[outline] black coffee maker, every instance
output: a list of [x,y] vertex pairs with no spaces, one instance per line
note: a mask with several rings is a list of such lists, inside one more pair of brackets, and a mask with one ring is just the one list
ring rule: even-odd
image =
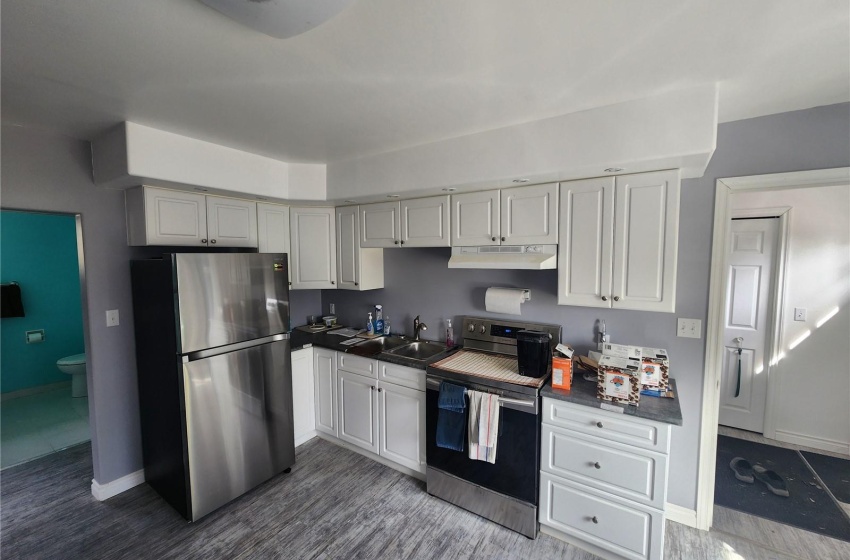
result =
[[516,335],[517,347],[518,371],[520,375],[537,378],[547,375],[551,368],[552,355],[551,344],[551,338],[548,332],[529,330],[519,330]]

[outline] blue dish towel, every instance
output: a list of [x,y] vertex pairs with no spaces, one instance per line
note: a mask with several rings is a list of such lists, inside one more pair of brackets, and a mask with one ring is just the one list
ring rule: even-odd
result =
[[462,452],[464,451],[465,432],[467,427],[466,416],[466,388],[441,381],[439,392],[438,403],[438,414],[436,432],[436,446]]

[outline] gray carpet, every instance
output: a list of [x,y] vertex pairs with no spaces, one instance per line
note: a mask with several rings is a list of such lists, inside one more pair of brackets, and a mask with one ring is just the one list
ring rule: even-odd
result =
[[299,447],[293,473],[281,475],[192,525],[188,523],[144,484],[102,503],[90,496],[91,469],[90,446],[86,444],[2,472],[2,532],[0,548],[4,560],[19,558],[128,558],[455,558],[590,559],[596,557],[545,535],[534,541],[428,495],[421,482],[333,444],[317,439]]

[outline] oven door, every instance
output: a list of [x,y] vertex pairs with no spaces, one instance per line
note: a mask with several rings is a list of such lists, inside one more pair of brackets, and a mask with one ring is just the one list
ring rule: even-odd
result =
[[476,390],[498,393],[504,398],[501,406],[496,460],[494,464],[468,458],[468,443],[462,453],[436,446],[436,431],[440,377],[429,375],[427,385],[426,423],[427,429],[427,464],[429,468],[435,468],[474,484],[534,505],[538,503],[540,437],[540,425],[537,398],[524,395],[516,395],[483,386],[479,386],[446,378],[448,382]]

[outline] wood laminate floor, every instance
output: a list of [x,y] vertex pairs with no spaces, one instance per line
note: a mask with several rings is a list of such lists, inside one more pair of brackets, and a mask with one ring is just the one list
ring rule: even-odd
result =
[[[295,559],[376,558],[432,559],[437,558],[588,560],[596,557],[544,534],[533,541],[426,494],[423,483],[351,451],[316,438],[297,449],[297,461],[290,475],[280,475],[194,524],[187,523],[149,487],[143,484],[105,502],[97,502],[89,492],[92,475],[89,444],[85,444],[3,471],[0,481],[0,554],[3,559],[80,558],[90,559],[191,558],[291,558]],[[702,532],[668,521],[665,554],[666,560],[788,560],[798,557],[791,552],[720,532]],[[822,551],[821,559],[850,558],[850,549]]]

